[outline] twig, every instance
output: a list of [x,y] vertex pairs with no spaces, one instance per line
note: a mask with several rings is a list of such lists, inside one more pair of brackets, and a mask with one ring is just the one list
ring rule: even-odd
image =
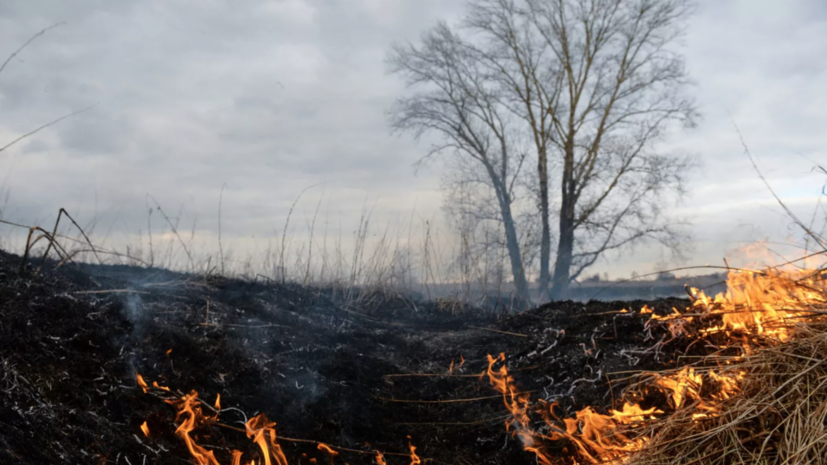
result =
[[132,289],[110,289],[106,290],[82,291],[71,292],[75,295],[88,294],[119,294],[123,293],[136,294],[150,294],[150,292],[134,290]]
[[496,333],[508,335],[517,337],[528,338],[529,336],[524,334],[505,331],[497,330],[489,328],[480,327],[472,326],[468,326],[469,328],[493,332]]
[[180,236],[178,232],[176,227],[172,223],[168,216],[165,213],[156,199],[150,194],[146,194],[156,205],[158,210],[167,222],[169,225],[173,233],[176,237],[180,243],[189,260],[190,264],[190,269],[194,271],[194,262],[192,256],[186,246],[183,240]]
[[[495,395],[493,396],[488,396],[472,398],[451,399],[439,400],[412,400],[376,397],[376,399],[387,402],[417,404],[439,404],[460,403],[473,402],[482,400],[497,399],[502,399],[502,395]],[[532,393],[537,391],[523,391],[525,392],[515,393],[515,395]]]
[[401,426],[473,426],[492,423],[501,421],[512,416],[511,414],[469,422],[437,422],[415,423],[413,422],[397,423],[394,424]]
[[756,162],[749,149],[737,124],[730,114],[731,121],[737,133],[745,153],[757,174],[766,187],[778,203],[792,220],[825,251],[827,251],[827,244],[823,238],[816,234],[801,221],[778,196],[758,167]]
[[259,328],[268,328],[272,327],[287,328],[291,328],[290,326],[274,324],[258,325],[250,325],[230,324],[223,324],[220,326],[229,327],[248,328],[252,329]]
[[572,383],[569,390],[568,389],[567,395],[571,395],[574,390],[578,384],[583,383],[589,383],[593,384],[599,382],[602,378],[602,370],[598,370],[596,377],[593,379],[581,378],[574,381]]
[[43,35],[50,30],[65,24],[67,23],[65,21],[61,21],[50,26],[42,30],[34,35],[8,57],[3,63],[0,67],[0,74],[2,72],[11,60],[15,57],[25,48],[31,43],[39,37]]
[[47,128],[58,123],[63,120],[87,111],[98,104],[94,104],[90,106],[73,112],[65,115],[39,127],[34,130],[24,134],[13,140],[4,146],[0,147],[0,152],[5,150],[26,138],[31,136],[42,130]]
[[[59,211],[52,236],[56,235],[57,230],[61,215],[65,215],[74,225],[79,231],[89,245],[99,264],[103,266],[103,263],[99,256],[95,247],[92,243],[90,239],[79,225],[65,209],[61,207]],[[41,258],[41,263],[38,267],[38,271],[39,271],[49,251],[51,246],[51,241],[49,246],[46,250],[42,259]]]
[[415,377],[433,377],[456,378],[476,378],[480,377],[480,374],[474,374],[456,375],[452,374],[430,373],[402,373],[400,374],[388,374],[383,376],[386,378],[392,378]]
[[221,218],[223,195],[224,190],[228,185],[224,183],[221,188],[219,199],[218,214],[218,241],[220,257],[221,275],[224,276],[225,274],[225,266],[223,249],[222,244],[222,237]]

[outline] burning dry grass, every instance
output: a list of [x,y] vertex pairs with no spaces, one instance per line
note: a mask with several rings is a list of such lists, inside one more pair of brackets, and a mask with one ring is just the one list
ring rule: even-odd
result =
[[796,325],[794,338],[775,346],[762,348],[731,365],[728,370],[742,372],[738,394],[717,404],[716,414],[697,417],[697,403],[691,403],[649,429],[652,439],[633,459],[634,464],[729,464],[748,463],[771,464],[823,464],[827,458],[827,358],[827,327],[822,323]]
[[560,462],[547,448],[552,443],[564,444],[574,463],[649,464],[821,464],[827,461],[827,342],[827,277],[823,270],[784,270],[772,268],[762,271],[734,271],[729,275],[727,292],[711,298],[694,289],[689,290],[694,299],[692,307],[666,315],[656,315],[646,306],[639,313],[651,315],[646,331],[664,335],[648,352],[674,352],[676,344],[684,354],[694,347],[695,358],[679,357],[671,370],[638,374],[619,399],[621,407],[601,414],[589,406],[578,411],[573,417],[563,418],[556,413],[556,401],[541,400],[534,402],[517,388],[504,363],[506,356],[489,357],[488,379],[493,387],[502,394],[505,407],[511,412],[505,426],[542,465]]
[[[682,403],[676,396],[671,403],[675,410],[640,431],[638,437],[646,439],[645,446],[626,460],[636,464],[821,464],[827,462],[827,358],[827,324],[824,317],[827,310],[827,278],[823,269],[786,271],[770,269],[761,272],[731,273],[728,293],[711,299],[700,293],[692,308],[700,310],[701,318],[720,315],[721,324],[696,330],[689,336],[694,336],[715,351],[690,368],[656,377],[655,385],[669,386],[677,396],[687,396]],[[676,315],[675,321],[692,323],[691,318]]]
[[[634,458],[633,463],[650,464],[726,464],[749,463],[774,464],[819,464],[827,462],[827,358],[827,324],[824,317],[827,306],[827,278],[823,270],[784,272],[772,269],[760,274],[748,273],[734,281],[728,294],[711,300],[701,295],[699,306],[708,309],[717,306],[724,309],[722,330],[741,353],[731,357],[722,357],[718,353],[702,358],[699,370],[715,376],[727,375],[734,380],[733,395],[715,399],[711,403],[701,398],[678,409],[644,433],[652,438]],[[706,407],[704,413],[699,413],[699,407]]]

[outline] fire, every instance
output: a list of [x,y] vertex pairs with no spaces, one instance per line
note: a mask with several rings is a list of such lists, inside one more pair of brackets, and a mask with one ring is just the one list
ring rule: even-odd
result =
[[512,431],[512,435],[520,438],[526,450],[535,454],[539,462],[544,465],[551,465],[549,457],[535,445],[535,438],[540,436],[530,428],[529,407],[529,395],[517,393],[513,383],[513,379],[508,373],[506,366],[502,364],[498,370],[494,371],[494,365],[505,360],[505,354],[501,353],[496,359],[489,354],[487,358],[489,363],[486,373],[490,382],[495,389],[502,394],[504,404],[511,414],[510,418],[506,420],[506,431]]
[[166,401],[178,409],[176,420],[184,419],[174,433],[184,441],[197,465],[220,465],[213,453],[195,443],[190,436],[190,432],[197,428],[204,419],[197,392],[193,391],[189,394],[184,396],[180,399]]
[[330,448],[330,447],[323,443],[319,443],[317,447],[318,450],[321,450],[327,453],[329,457],[331,464],[333,463],[334,459],[338,454],[338,452]]
[[[660,316],[645,304],[638,314],[650,316],[645,331],[658,327],[665,328],[674,339],[680,337],[701,338],[724,333],[731,347],[748,355],[751,342],[765,346],[790,340],[796,320],[812,316],[812,306],[827,304],[827,287],[820,272],[802,270],[784,271],[774,268],[763,271],[730,271],[727,282],[728,290],[711,298],[702,291],[691,288],[692,305],[683,312],[673,307],[671,314]],[[505,365],[505,354],[494,357],[489,354],[487,374],[490,383],[503,397],[503,402],[510,413],[505,429],[520,438],[525,450],[534,454],[541,465],[551,465],[551,458],[543,451],[542,442],[564,440],[574,445],[581,458],[591,463],[625,463],[650,440],[639,428],[648,423],[660,421],[668,413],[654,407],[644,409],[637,403],[628,401],[618,410],[609,410],[607,414],[598,413],[591,406],[578,411],[573,418],[559,418],[554,412],[557,403],[532,402],[528,395],[519,392]],[[633,390],[638,401],[656,391],[666,396],[669,411],[688,410],[694,422],[715,417],[721,413],[720,403],[739,393],[740,383],[746,375],[744,371],[725,366],[740,357],[734,356],[717,367],[696,368],[686,367],[671,373],[649,374],[648,380],[640,382]],[[548,433],[532,428],[531,415],[540,413],[545,421]]]
[[824,281],[818,272],[811,270],[782,270],[773,267],[763,271],[730,271],[727,280],[727,291],[710,298],[702,291],[690,289],[696,297],[692,309],[711,315],[720,315],[722,320],[721,329],[732,333],[739,332],[751,335],[758,335],[783,342],[789,339],[791,322],[804,316],[814,305],[827,303],[827,295]]
[[[794,322],[810,314],[813,305],[827,305],[827,288],[821,275],[808,271],[784,271],[770,269],[765,271],[731,271],[728,276],[728,290],[711,298],[698,289],[690,289],[692,304],[682,311],[673,307],[670,314],[660,315],[646,304],[636,313],[625,309],[621,312],[631,317],[646,318],[645,330],[650,332],[658,328],[666,331],[666,337],[657,343],[659,348],[676,338],[711,338],[717,347],[728,350],[727,357],[706,365],[687,366],[667,372],[645,374],[625,392],[616,409],[584,408],[568,416],[560,415],[558,403],[531,399],[529,393],[520,390],[508,370],[504,353],[487,356],[488,368],[481,374],[500,395],[509,415],[505,422],[506,431],[520,440],[524,450],[533,454],[540,465],[556,463],[546,448],[547,443],[562,441],[576,452],[577,460],[594,464],[625,464],[651,441],[651,428],[666,420],[667,416],[679,411],[696,423],[722,415],[721,403],[738,395],[746,374],[731,362],[750,352],[750,343],[764,347],[788,340],[795,335]],[[214,402],[215,416],[204,415],[196,390],[180,398],[166,401],[177,409],[175,434],[184,441],[196,465],[220,465],[213,452],[196,443],[191,434],[197,427],[215,425],[221,406],[221,395],[217,394]],[[262,413],[246,421],[244,432],[260,450],[262,462],[257,465],[288,465],[287,459],[277,440],[275,424]],[[137,383],[145,393],[152,389],[170,392],[169,388],[153,383],[151,388],[140,374],[135,372]],[[325,452],[332,464],[340,452],[326,444],[317,442],[317,450]],[[418,456],[409,436],[410,465],[421,465],[423,460]],[[384,455],[377,451],[364,451],[374,455],[376,465],[387,465]],[[242,465],[243,452],[235,450],[231,452],[233,465]],[[460,353],[458,365],[451,359],[449,373],[466,362]],[[144,435],[149,437],[149,429],[145,421],[141,426]]]
[[271,454],[277,465],[289,465],[280,445],[276,442],[275,423],[268,420],[265,414],[262,413],[252,418],[245,424],[247,437],[252,439],[260,448],[266,465],[271,465]]
[[170,392],[170,390],[169,388],[164,386],[160,386],[157,382],[158,381],[153,381],[153,382],[152,386],[157,389],[163,390],[169,392]]
[[147,393],[148,389],[148,385],[147,384],[141,375],[136,372],[135,374],[136,376],[137,383],[144,393]]
[[[505,355],[501,354],[497,357],[488,356],[489,367],[486,372],[493,387],[503,395],[504,404],[511,414],[506,423],[506,429],[521,440],[525,450],[534,454],[541,465],[552,465],[551,457],[542,449],[542,442],[566,440],[575,446],[580,456],[591,463],[623,463],[630,454],[641,449],[648,442],[648,437],[631,433],[645,423],[658,419],[665,412],[654,407],[646,409],[637,404],[627,402],[618,410],[609,410],[608,414],[600,414],[589,406],[577,412],[574,418],[559,418],[554,412],[557,402],[547,403],[539,402],[544,408],[534,408],[527,394],[519,393],[504,363],[495,371],[494,366],[505,361]],[[652,386],[670,396],[672,406],[676,409],[684,405],[687,399],[699,399],[703,379],[691,369],[684,369],[675,375],[659,377]],[[536,412],[540,413],[550,432],[542,433],[531,427],[531,415]],[[726,384],[731,387],[731,377],[717,374],[718,379],[730,380]]]
[[675,375],[658,378],[655,384],[666,392],[671,392],[671,407],[675,409],[681,408],[684,404],[685,400],[700,400],[700,390],[703,383],[701,376],[696,374],[693,368],[688,368],[684,367],[680,372]]
[[421,460],[419,456],[415,453],[416,447],[414,446],[410,443],[410,436],[408,436],[411,461],[411,465],[419,465],[421,464]]
[[[196,443],[190,434],[199,427],[217,423],[218,412],[220,408],[220,394],[217,394],[214,405],[216,412],[215,416],[204,415],[201,402],[196,391],[192,391],[178,399],[168,399],[164,401],[176,408],[177,412],[175,421],[180,423],[175,432],[185,443],[196,465],[220,465],[213,452]],[[276,423],[271,421],[262,413],[252,418],[244,424],[246,434],[259,448],[263,457],[263,462],[259,465],[289,465],[281,446],[277,442],[275,427]],[[319,442],[316,448],[327,453],[332,464],[339,453],[327,444]],[[242,465],[243,452],[234,449],[231,453],[231,465]],[[411,465],[419,465],[423,462],[415,452],[416,448],[409,443]],[[139,386],[145,392],[149,391],[149,387],[142,376],[136,373],[136,379]],[[380,451],[375,451],[375,460],[378,465],[387,465],[383,455]],[[145,420],[140,427],[145,436],[149,437],[149,429]],[[169,389],[153,383],[153,387],[169,391]],[[256,462],[251,460],[247,465],[256,465]],[[310,463],[317,463],[316,459],[311,458]]]

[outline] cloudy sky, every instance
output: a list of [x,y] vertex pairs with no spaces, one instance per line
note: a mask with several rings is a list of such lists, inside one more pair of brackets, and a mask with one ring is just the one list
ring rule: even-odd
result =
[[[457,18],[464,2],[449,0],[155,0],[133,1],[85,0],[3,0],[0,4],[0,59],[4,59],[35,33],[57,22],[67,22],[43,35],[12,60],[0,76],[0,145],[64,114],[95,104],[93,109],[55,125],[0,154],[0,192],[4,196],[3,219],[29,224],[46,224],[64,206],[85,224],[97,219],[96,235],[114,242],[146,228],[149,194],[190,230],[193,222],[203,250],[216,246],[218,199],[223,185],[222,221],[224,238],[240,249],[255,247],[281,229],[292,202],[308,186],[294,214],[300,223],[312,216],[320,197],[322,214],[350,235],[364,205],[374,209],[374,221],[381,223],[400,218],[440,219],[440,176],[438,168],[415,171],[412,165],[428,147],[389,133],[384,111],[405,89],[397,77],[388,75],[383,61],[391,42],[413,40],[438,20]],[[691,193],[673,212],[693,221],[694,244],[689,264],[719,263],[731,248],[757,239],[783,240],[793,231],[751,168],[733,125],[734,120],[771,184],[789,205],[805,216],[811,214],[826,177],[812,172],[813,162],[827,163],[827,5],[823,0],[702,0],[683,43],[689,71],[697,84],[693,90],[704,118],[698,128],[674,135],[669,144],[698,156],[703,167],[694,174]],[[652,271],[662,257],[658,250],[644,249],[596,267],[615,276]],[[6,244],[16,245],[6,229]]]

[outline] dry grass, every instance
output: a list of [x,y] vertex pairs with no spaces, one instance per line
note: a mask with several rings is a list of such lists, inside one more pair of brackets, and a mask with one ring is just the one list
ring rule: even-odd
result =
[[719,415],[695,420],[696,404],[690,404],[649,428],[644,434],[653,438],[629,463],[640,464],[827,464],[827,340],[827,325],[821,321],[796,325],[794,337],[784,343],[759,349],[735,363],[726,366],[724,370],[744,373],[738,394],[718,404]]
[[[806,317],[780,323],[788,327],[789,338],[783,342],[771,341],[754,349],[746,348],[743,356],[724,360],[712,355],[699,363],[720,373],[739,374],[738,392],[730,398],[714,403],[717,413],[703,418],[697,418],[699,400],[681,408],[637,433],[649,438],[645,447],[627,461],[631,464],[649,465],[708,464],[712,465],[747,464],[777,465],[800,464],[827,464],[827,304],[827,267],[823,266],[789,283],[813,294],[806,302],[799,301],[797,308],[810,311]],[[812,244],[816,251],[800,260],[827,255],[827,239],[823,233],[827,223],[827,215],[823,216],[824,226],[820,231],[815,228],[816,217],[824,211],[820,198],[809,225],[802,222],[780,199],[761,172],[742,137],[745,153],[760,178],[791,220],[806,234],[806,253]],[[827,173],[823,167],[817,166],[817,170]]]
[[[433,218],[417,218],[413,212],[408,220],[390,221],[378,225],[366,204],[352,234],[328,227],[332,219],[320,215],[321,196],[315,203],[315,208],[302,217],[296,209],[300,196],[291,206],[283,225],[275,230],[264,247],[236,254],[224,235],[220,220],[216,244],[197,236],[195,222],[190,233],[181,226],[181,212],[172,216],[149,194],[146,230],[134,237],[114,238],[118,245],[105,245],[110,236],[102,238],[94,232],[95,220],[83,226],[77,223],[62,209],[52,232],[0,219],[0,224],[10,231],[0,231],[0,240],[5,250],[34,258],[46,257],[55,258],[62,264],[87,262],[169,269],[207,276],[219,275],[254,281],[289,282],[329,289],[346,294],[346,301],[366,304],[377,295],[408,295],[429,300],[440,298],[458,305],[446,305],[446,311],[455,312],[464,305],[492,308],[508,307],[516,302],[506,272],[504,242],[496,231],[475,231],[450,223],[436,227]],[[14,231],[29,231],[33,237],[21,236]],[[72,222],[60,221],[60,215],[66,216]],[[212,245],[218,245],[216,254],[211,253]]]

